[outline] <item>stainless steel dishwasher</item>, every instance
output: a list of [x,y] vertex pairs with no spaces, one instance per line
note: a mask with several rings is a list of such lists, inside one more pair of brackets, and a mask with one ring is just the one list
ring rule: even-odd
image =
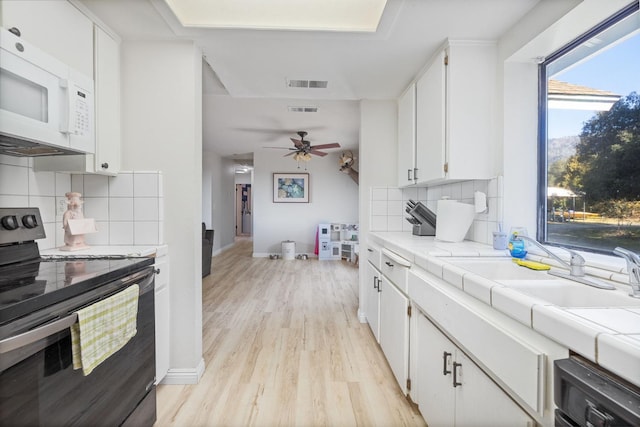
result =
[[587,427],[640,426],[640,389],[634,385],[620,378],[598,366],[578,356],[571,356],[570,358],[554,361],[554,398],[557,408],[555,412],[555,426]]

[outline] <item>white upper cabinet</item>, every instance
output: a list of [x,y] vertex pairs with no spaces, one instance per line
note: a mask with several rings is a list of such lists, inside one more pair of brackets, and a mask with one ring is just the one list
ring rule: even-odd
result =
[[415,155],[416,133],[416,85],[412,83],[398,101],[398,157],[398,184],[400,187],[414,184]]
[[121,120],[120,113],[121,109],[120,100],[120,45],[104,31],[96,25],[95,30],[95,75],[96,97],[96,152],[93,166],[96,173],[114,175],[119,172],[121,160]]
[[[495,43],[483,41],[447,41],[431,59],[421,74],[399,101],[398,134],[399,186],[436,184],[440,182],[490,178],[495,175],[493,156],[493,141],[495,137],[495,109],[497,52]],[[415,86],[414,116],[407,112],[411,103],[405,99]],[[408,160],[400,160],[407,158],[409,151],[414,156],[412,176],[407,180]],[[413,151],[408,150],[408,135],[412,135],[415,141]],[[413,117],[413,128],[408,118]]]
[[443,166],[446,161],[445,141],[446,84],[446,71],[447,51],[441,50],[418,81],[416,87],[417,94],[416,143],[416,183],[421,184],[444,178]]
[[450,42],[447,51],[448,65],[446,66],[445,137],[444,143],[446,161],[442,167],[445,172],[444,178],[451,180],[486,179],[495,176],[493,157],[493,142],[496,132],[495,114],[497,50],[494,42]]
[[20,33],[21,38],[78,71],[87,76],[93,76],[93,24],[91,20],[71,4],[66,1],[54,0],[50,1],[44,0],[22,0],[18,1],[0,1],[2,27],[6,29],[16,28]]

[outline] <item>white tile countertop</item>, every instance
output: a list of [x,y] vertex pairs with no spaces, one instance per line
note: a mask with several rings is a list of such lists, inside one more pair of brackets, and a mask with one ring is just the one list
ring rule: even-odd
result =
[[116,256],[139,257],[159,257],[165,255],[168,251],[168,245],[148,246],[124,246],[113,245],[109,246],[92,246],[88,248],[75,251],[63,251],[57,248],[44,250],[39,253],[43,258],[62,257],[79,257],[101,257]]
[[[494,257],[492,261],[505,262],[504,266],[511,269],[508,251],[497,251],[488,245],[467,241],[456,243],[439,242],[433,237],[412,235],[405,232],[377,232],[370,234],[369,240],[404,257],[413,263],[488,305],[545,336],[597,363],[605,368],[635,384],[640,386],[640,300],[627,296],[630,290],[624,268],[621,275],[599,270],[599,277],[615,279],[616,290],[602,290],[557,278],[544,271],[535,271],[519,267],[526,279],[515,280],[507,274],[490,277],[479,269],[475,272],[465,269],[458,257]],[[611,266],[605,265],[607,257],[600,257],[587,274],[604,266],[609,270],[614,271],[620,268],[620,260],[613,258]],[[534,294],[526,292],[534,285],[540,287]],[[571,298],[561,295],[566,288],[571,291]],[[534,255],[531,259],[544,262],[548,260]],[[556,303],[544,299],[547,291],[554,295],[548,298]],[[608,306],[609,301],[615,301],[615,306]],[[545,290],[539,291],[545,285]]]

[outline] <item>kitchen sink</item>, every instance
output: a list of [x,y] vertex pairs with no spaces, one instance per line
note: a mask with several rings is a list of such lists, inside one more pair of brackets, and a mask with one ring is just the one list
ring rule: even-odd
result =
[[629,290],[622,286],[615,290],[605,290],[578,283],[574,283],[563,279],[554,278],[553,280],[503,280],[498,282],[508,287],[524,294],[535,297],[560,307],[640,307],[640,299],[628,296]]
[[538,271],[517,265],[511,258],[472,257],[450,257],[442,260],[451,264],[490,280],[498,281],[505,280],[556,280],[557,278],[549,275],[546,271]]

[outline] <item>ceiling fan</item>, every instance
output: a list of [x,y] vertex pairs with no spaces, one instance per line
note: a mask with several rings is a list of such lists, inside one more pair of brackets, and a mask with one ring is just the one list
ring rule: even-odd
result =
[[298,161],[308,161],[311,159],[311,155],[315,155],[323,157],[327,155],[328,153],[318,150],[322,149],[337,148],[341,147],[339,143],[334,143],[315,145],[311,145],[310,141],[304,139],[307,135],[307,131],[298,131],[297,134],[301,139],[290,138],[295,147],[290,148],[280,147],[264,147],[267,148],[284,149],[292,151],[284,156],[294,156],[293,158]]

